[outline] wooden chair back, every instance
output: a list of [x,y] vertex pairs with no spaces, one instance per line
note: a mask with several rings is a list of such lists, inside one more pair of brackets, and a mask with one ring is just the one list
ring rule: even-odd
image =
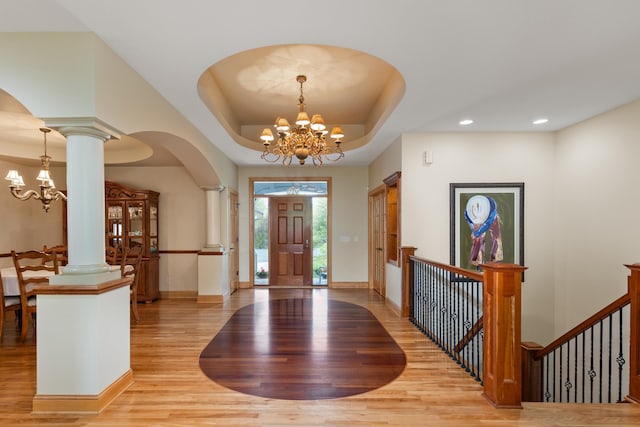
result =
[[58,260],[58,264],[63,266],[68,264],[68,250],[67,246],[63,245],[58,245],[50,247],[46,247],[48,246],[44,244],[42,252],[49,254],[53,253],[57,256]]
[[[23,341],[26,337],[29,320],[29,314],[33,316],[36,312],[36,296],[32,286],[39,284],[48,283],[48,276],[55,274],[59,274],[59,266],[57,256],[55,252],[48,253],[32,250],[20,253],[19,254],[12,250],[12,258],[17,275],[20,292],[20,297],[22,316],[21,338]],[[43,275],[38,275],[39,271]]]
[[[5,317],[7,313],[12,312],[16,313],[20,311],[21,307],[20,297],[16,296],[4,296],[4,287],[2,283],[2,275],[0,271],[0,336],[1,340],[3,336]],[[16,319],[17,322],[17,316]]]
[[112,265],[120,265],[121,261],[118,247],[111,246],[107,246],[106,249],[105,259],[107,264]]
[[139,322],[139,314],[137,308],[137,303],[138,283],[140,279],[140,271],[142,263],[142,247],[137,245],[129,248],[125,248],[121,263],[121,277],[132,277],[132,282],[130,286],[130,298],[132,310],[136,322]]

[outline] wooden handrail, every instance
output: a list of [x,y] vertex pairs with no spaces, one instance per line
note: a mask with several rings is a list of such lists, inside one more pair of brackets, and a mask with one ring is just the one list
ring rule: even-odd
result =
[[628,293],[627,293],[600,310],[596,313],[567,332],[543,348],[536,352],[534,358],[536,359],[540,359],[545,356],[588,329],[620,309],[630,303],[630,298]]
[[453,350],[457,353],[460,353],[475,337],[483,329],[484,325],[484,316],[481,316],[474,325],[473,325],[456,345]]
[[423,258],[418,257],[414,256],[410,256],[409,259],[429,264],[440,268],[444,270],[462,275],[470,278],[477,281],[482,282],[484,277],[483,273],[480,271],[470,270],[446,264],[441,263]]

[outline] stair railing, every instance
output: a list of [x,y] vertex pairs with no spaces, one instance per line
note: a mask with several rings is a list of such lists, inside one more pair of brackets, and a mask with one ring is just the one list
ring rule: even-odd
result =
[[611,403],[627,401],[640,403],[640,338],[638,334],[640,327],[640,264],[626,265],[631,271],[628,281],[628,292],[579,324],[545,347],[540,346],[535,343],[523,343],[523,401],[587,403]]
[[483,386],[483,395],[493,406],[520,408],[522,387],[521,368],[521,273],[527,268],[518,265],[498,263],[488,263],[481,266],[482,272],[463,269],[413,256],[415,248],[402,248],[403,306],[402,312],[410,321]]

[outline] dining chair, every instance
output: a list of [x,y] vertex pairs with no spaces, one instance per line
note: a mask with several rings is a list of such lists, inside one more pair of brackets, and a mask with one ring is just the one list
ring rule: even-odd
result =
[[132,277],[133,279],[130,286],[130,302],[132,311],[136,322],[139,322],[139,316],[137,304],[138,283],[140,279],[140,272],[142,257],[142,246],[136,246],[129,248],[125,248],[121,263],[121,277]]
[[53,253],[57,256],[58,260],[58,264],[63,266],[68,264],[68,249],[66,245],[58,245],[50,247],[47,247],[47,245],[43,245],[43,252],[48,254]]
[[33,285],[48,283],[48,276],[59,273],[58,259],[55,252],[48,254],[42,251],[30,250],[17,254],[13,249],[11,252],[14,265],[17,275],[20,291],[21,313],[21,340],[24,341],[27,334],[29,322],[29,317],[32,317],[34,328],[34,337],[36,331],[35,318],[37,309],[36,302],[36,295],[33,289]]
[[19,323],[19,317],[21,308],[20,297],[18,296],[4,296],[4,287],[2,283],[2,275],[0,271],[0,297],[2,297],[2,304],[0,304],[0,341],[3,337],[5,317],[8,312],[14,312],[16,319],[16,325],[20,324]]
[[107,264],[112,265],[120,265],[121,260],[119,258],[119,248],[117,247],[111,246],[107,246],[106,249],[105,259]]

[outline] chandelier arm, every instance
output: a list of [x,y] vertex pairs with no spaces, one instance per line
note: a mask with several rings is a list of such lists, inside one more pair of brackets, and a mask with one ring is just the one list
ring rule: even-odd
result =
[[[278,161],[279,160],[281,156],[272,152],[266,150],[262,153],[261,158],[262,159],[270,163],[274,163]],[[272,159],[268,157],[271,155],[271,156],[275,156],[276,157]]]
[[66,195],[60,191],[58,190],[54,192],[51,192],[51,190],[45,190],[45,194],[47,194],[46,198],[50,200],[55,201],[62,199],[66,201],[67,200],[68,200]]
[[[332,152],[328,151],[324,154],[326,159],[334,162],[339,160],[344,157],[344,154],[341,149],[338,148],[337,150]],[[337,154],[337,158],[333,156]]]
[[41,200],[42,198],[40,194],[34,190],[28,190],[22,194],[21,190],[14,186],[10,186],[10,191],[13,196],[18,199],[22,201],[24,201],[28,200],[32,197],[37,200]]

